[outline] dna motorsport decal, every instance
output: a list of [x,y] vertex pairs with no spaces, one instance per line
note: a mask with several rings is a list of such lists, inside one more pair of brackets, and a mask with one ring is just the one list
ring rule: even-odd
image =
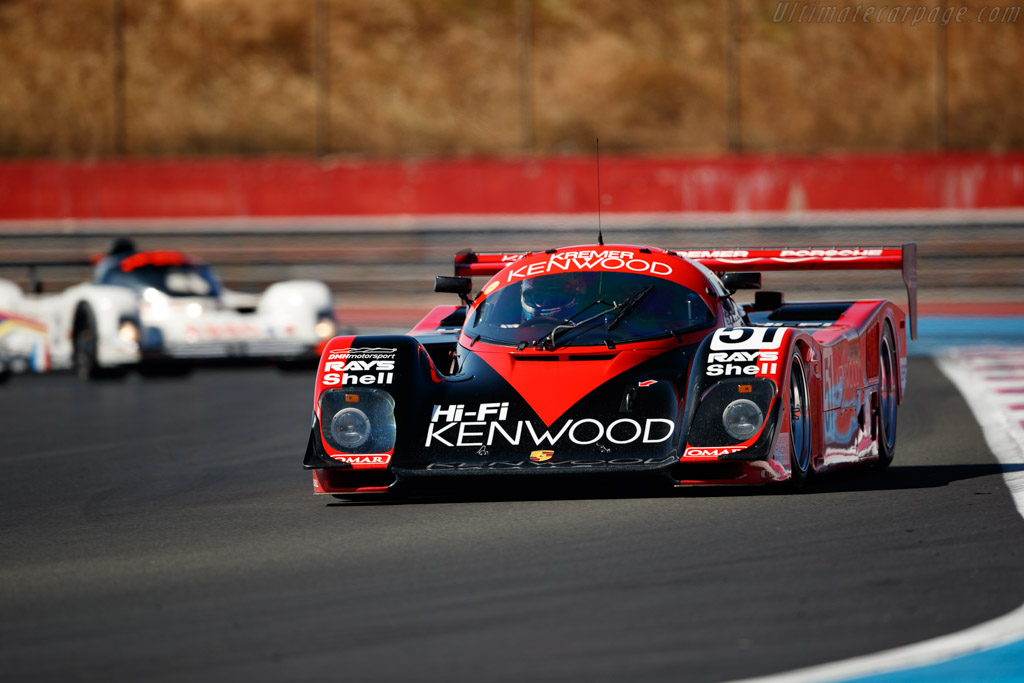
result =
[[387,385],[393,382],[397,348],[366,348],[334,349],[329,355],[324,367],[323,384],[327,386],[370,385]]
[[536,425],[531,420],[508,420],[509,402],[495,402],[476,405],[458,404],[434,405],[424,444],[427,447],[477,448],[498,445],[555,446],[560,444],[586,446],[605,441],[616,445],[661,443],[672,437],[675,427],[674,420],[659,418],[634,419],[622,418],[607,422],[591,418],[569,419],[549,429]]

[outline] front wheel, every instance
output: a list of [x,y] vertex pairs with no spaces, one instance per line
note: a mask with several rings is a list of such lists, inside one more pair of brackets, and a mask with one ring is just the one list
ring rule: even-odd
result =
[[791,362],[789,385],[789,425],[791,486],[796,489],[802,488],[811,474],[811,423],[809,411],[808,396],[805,368],[799,353],[794,353]]
[[98,362],[98,335],[93,321],[90,314],[76,329],[73,339],[73,366],[75,373],[80,379],[87,380],[122,378],[125,374],[126,368],[105,368]]
[[91,320],[88,320],[77,329],[74,336],[74,370],[78,378],[85,380],[98,378],[101,374],[97,358],[96,334]]

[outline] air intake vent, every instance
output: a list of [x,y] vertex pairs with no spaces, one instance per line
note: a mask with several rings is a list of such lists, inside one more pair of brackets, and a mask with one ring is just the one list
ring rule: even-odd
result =
[[616,354],[589,354],[571,354],[567,355],[549,354],[540,355],[540,354],[521,355],[513,354],[513,359],[517,361],[528,362],[544,362],[567,361],[607,361],[613,359]]

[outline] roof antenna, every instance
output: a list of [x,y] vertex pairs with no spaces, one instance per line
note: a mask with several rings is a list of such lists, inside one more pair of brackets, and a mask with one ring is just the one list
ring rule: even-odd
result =
[[595,138],[596,161],[597,171],[597,201],[598,223],[599,230],[598,241],[599,245],[603,246],[604,244],[601,226],[601,204],[600,175],[600,165],[599,142],[599,138]]

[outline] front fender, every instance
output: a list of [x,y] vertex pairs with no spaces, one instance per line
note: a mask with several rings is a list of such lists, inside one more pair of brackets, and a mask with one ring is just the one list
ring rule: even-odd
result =
[[[305,468],[387,469],[399,440],[411,437],[397,431],[396,424],[412,424],[415,418],[412,412],[423,409],[424,401],[409,398],[428,396],[432,387],[443,381],[423,346],[414,338],[401,335],[382,335],[378,336],[344,336],[332,338],[322,353],[317,373],[314,395],[312,430],[304,462]],[[356,408],[370,420],[372,432],[364,442],[345,448],[328,438],[327,432],[335,415],[346,408]]]
[[[738,327],[718,330],[703,341],[696,354],[689,379],[685,423],[686,445],[682,459],[741,460],[766,460],[770,458],[781,423],[786,397],[788,373],[799,333],[789,328],[760,327]],[[738,439],[727,432],[722,419],[726,407],[738,400],[752,401],[758,406],[764,418],[760,429],[751,438]]]
[[73,309],[71,320],[76,320],[80,316],[88,316],[96,334],[97,361],[104,366],[113,366],[137,363],[140,358],[138,342],[123,338],[119,334],[122,323],[128,321],[133,322],[137,330],[141,329],[139,321],[139,295],[131,289],[117,286],[86,284],[68,291],[75,303]]

